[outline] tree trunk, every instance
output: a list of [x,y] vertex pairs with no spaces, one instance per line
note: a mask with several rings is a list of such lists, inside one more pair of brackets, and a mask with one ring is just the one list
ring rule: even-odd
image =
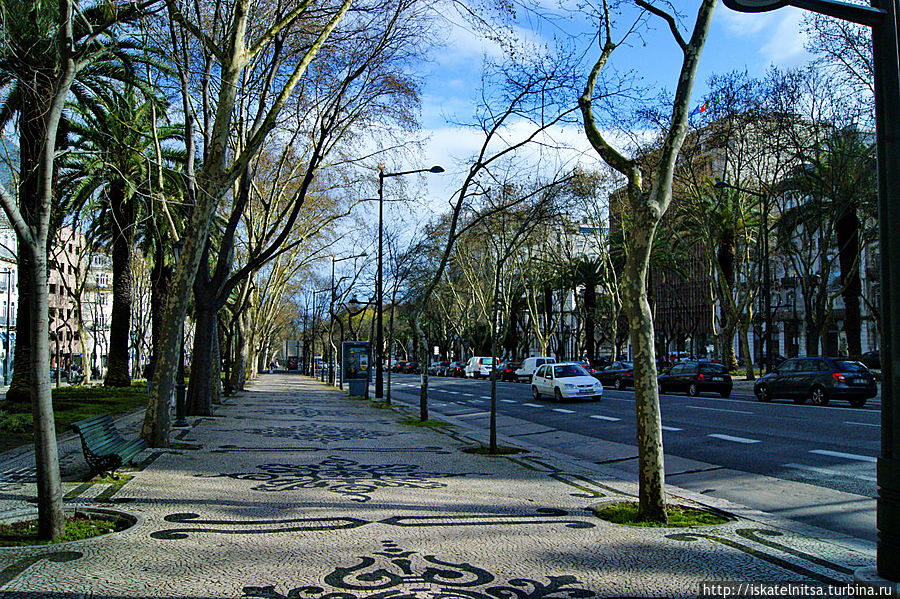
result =
[[[19,167],[20,179],[18,187],[18,195],[20,211],[26,224],[32,227],[36,224],[39,203],[39,169],[45,131],[45,121],[43,114],[46,108],[46,99],[53,94],[50,88],[41,86],[42,78],[37,78],[37,89],[29,85],[21,86],[20,90],[24,95],[22,99],[22,113],[19,123]],[[5,399],[12,404],[28,405],[31,401],[30,375],[32,362],[31,351],[31,293],[34,288],[35,267],[31,250],[19,239],[17,243],[18,299],[16,318],[17,325],[12,377]]]
[[862,353],[861,342],[861,308],[860,304],[861,284],[859,273],[859,224],[856,205],[851,202],[845,209],[835,224],[836,237],[843,290],[842,295],[845,309],[844,320],[844,328],[847,338],[849,356],[857,357]]
[[[212,307],[197,300],[197,304],[194,339],[192,354],[190,382],[187,397],[186,414],[190,416],[212,416],[212,408],[213,398],[218,395],[219,382],[213,375],[215,363],[213,346],[217,346],[217,313]],[[199,300],[199,296],[194,296]]]
[[584,351],[589,361],[594,362],[596,357],[595,331],[596,327],[595,318],[597,298],[596,297],[596,289],[590,281],[585,288],[584,298],[585,318],[585,325],[584,336],[585,342],[584,347]]
[[232,376],[232,389],[235,391],[243,391],[245,386],[248,351],[247,350],[247,338],[248,318],[243,311],[238,314],[236,325],[234,356],[234,362]]
[[643,223],[639,229],[632,232],[633,241],[626,259],[624,278],[624,308],[629,320],[633,358],[639,468],[639,519],[652,521],[667,522],[665,487],[663,440],[661,432],[661,413],[656,379],[657,375],[653,321],[646,290],[647,265],[656,223]]
[[[35,376],[31,384],[33,391],[33,411],[35,450],[35,460],[37,471],[39,526],[38,537],[44,539],[56,539],[64,532],[65,521],[62,505],[62,495],[51,385],[48,376]],[[33,341],[31,373],[48,373],[50,368],[49,316],[49,289],[46,275],[34,278],[31,296],[33,317],[30,324]],[[47,265],[46,258],[32,255],[33,262],[39,272],[46,272]],[[39,253],[46,252],[45,248],[31,248]]]
[[132,292],[132,246],[134,235],[134,214],[133,203],[127,200],[125,182],[120,180],[115,182],[110,186],[109,199],[112,216],[112,265],[113,277],[112,286],[113,298],[111,316],[107,371],[103,385],[113,387],[129,387],[131,383],[129,368],[129,347],[131,326]]
[[[428,372],[427,368],[421,368],[420,385],[420,419],[423,423],[428,420]],[[417,312],[413,320],[414,329],[416,341],[422,349],[424,354],[427,355],[427,342],[419,321],[420,316],[420,312]]]
[[151,320],[151,349],[148,362],[151,366],[151,372],[155,372],[155,361],[160,352],[159,345],[161,337],[161,320],[165,309],[166,299],[172,276],[172,268],[165,264],[165,255],[161,241],[157,241],[153,268],[151,272],[151,296],[150,300]]
[[749,382],[755,380],[754,363],[752,355],[750,352],[749,335],[749,324],[742,323],[739,327],[739,333],[742,352],[744,356],[746,378]]

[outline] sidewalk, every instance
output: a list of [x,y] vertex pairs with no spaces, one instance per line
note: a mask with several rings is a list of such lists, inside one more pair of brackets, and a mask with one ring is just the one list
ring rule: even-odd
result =
[[[483,440],[462,425],[432,430],[401,424],[410,414],[399,408],[378,409],[302,376],[263,375],[245,391],[218,408],[215,417],[192,419],[192,428],[177,433],[174,441],[199,445],[200,449],[147,450],[145,467],[123,486],[65,482],[66,505],[130,513],[137,524],[125,531],[90,540],[38,548],[0,548],[0,597],[178,597],[284,599],[407,599],[425,597],[484,599],[697,596],[700,581],[719,580],[848,584],[856,567],[874,565],[874,554],[752,511],[671,488],[670,501],[698,500],[741,516],[728,524],[694,529],[643,529],[610,524],[591,515],[589,507],[632,497],[637,485],[597,473],[591,464],[537,452],[503,458],[472,455],[459,450]],[[29,507],[35,484],[8,472],[26,467],[30,453],[0,455],[0,516]],[[60,442],[71,477],[80,461],[76,439]],[[139,414],[122,421],[126,436],[136,434]]]

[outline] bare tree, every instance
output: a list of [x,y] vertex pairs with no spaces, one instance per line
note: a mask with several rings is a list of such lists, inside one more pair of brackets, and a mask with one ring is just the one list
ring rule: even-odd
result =
[[[166,0],[181,89],[182,109],[185,119],[186,158],[184,176],[187,202],[194,207],[190,219],[181,230],[170,220],[171,235],[184,245],[167,294],[149,403],[140,435],[153,447],[168,447],[170,428],[168,402],[174,391],[181,329],[194,280],[207,246],[209,228],[219,203],[242,175],[277,123],[278,117],[321,49],[350,9],[352,0],[313,5],[312,0],[306,0],[284,7],[255,7],[253,0],[235,0],[230,3],[217,3],[215,15],[197,14],[196,3]],[[257,61],[269,59],[288,33],[304,36],[307,42],[285,67],[281,77],[258,90],[259,114],[246,138],[234,145],[234,119],[244,76]],[[214,70],[220,74],[216,94],[209,76],[204,79],[202,112],[198,120],[192,85],[193,77],[190,49],[194,43],[210,58],[205,65],[209,73]],[[195,168],[196,143],[194,137],[199,122],[204,142],[202,167]],[[251,16],[266,23],[266,27],[257,27],[250,38]]]
[[579,102],[582,111],[587,138],[602,159],[627,179],[625,197],[633,216],[632,227],[625,233],[627,254],[623,276],[623,307],[628,317],[634,354],[634,369],[639,459],[639,519],[667,522],[660,407],[657,387],[653,321],[647,294],[647,269],[657,227],[672,200],[672,182],[676,161],[688,130],[689,104],[699,59],[709,28],[717,0],[702,0],[690,38],[686,40],[679,29],[675,16],[656,5],[642,0],[635,0],[637,6],[666,22],[683,56],[683,60],[673,101],[671,119],[664,136],[649,186],[649,191],[645,193],[644,174],[638,161],[624,155],[608,142],[594,114],[594,100],[598,78],[613,52],[621,43],[614,40],[608,0],[604,0],[600,34],[602,53],[592,68]]

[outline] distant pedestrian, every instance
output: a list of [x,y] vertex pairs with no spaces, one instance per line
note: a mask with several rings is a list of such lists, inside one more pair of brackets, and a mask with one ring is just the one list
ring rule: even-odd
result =
[[143,375],[146,380],[147,393],[149,398],[151,383],[154,371],[154,363],[151,359],[144,367]]

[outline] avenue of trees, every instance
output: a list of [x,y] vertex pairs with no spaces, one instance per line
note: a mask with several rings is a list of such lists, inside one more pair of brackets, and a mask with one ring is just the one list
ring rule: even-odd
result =
[[[12,183],[0,182],[0,205],[18,240],[19,290],[15,375],[6,400],[33,405],[41,536],[57,538],[63,519],[49,370],[51,329],[47,270],[72,230],[81,235],[75,254],[83,265],[102,255],[111,264],[113,305],[106,386],[128,386],[136,375],[132,351],[150,360],[153,376],[141,434],[151,447],[169,446],[170,413],[185,326],[192,360],[187,415],[211,415],[224,394],[241,388],[280,354],[283,340],[305,338],[333,356],[342,339],[373,337],[373,309],[350,315],[345,307],[351,295],[367,300],[373,274],[347,250],[349,238],[372,238],[371,198],[380,160],[411,160],[420,99],[416,68],[437,43],[439,13],[425,0],[142,0],[0,0],[0,120],[18,152]],[[429,364],[435,346],[443,359],[477,354],[520,359],[532,351],[574,359],[631,349],[635,365],[642,518],[666,520],[660,408],[655,382],[658,334],[648,290],[654,273],[699,264],[711,303],[721,306],[708,321],[720,360],[735,362],[735,341],[749,359],[749,336],[759,328],[761,229],[771,232],[771,258],[781,276],[796,278],[810,347],[819,347],[841,299],[849,353],[860,352],[861,306],[878,307],[860,284],[861,259],[876,237],[869,69],[864,61],[840,61],[846,49],[865,42],[855,30],[836,30],[829,21],[809,20],[808,27],[821,33],[818,70],[772,71],[757,80],[738,72],[711,78],[707,98],[691,96],[715,0],[701,0],[687,17],[666,2],[634,1],[624,13],[605,0],[579,16],[593,28],[596,52],[518,46],[507,27],[515,18],[506,2],[468,13],[472,26],[509,52],[485,65],[483,89],[467,128],[480,139],[476,150],[455,169],[463,173],[446,211],[408,231],[387,224],[384,285],[387,353]],[[646,95],[631,76],[608,68],[650,24],[660,25],[683,60],[670,94]],[[78,338],[85,344],[91,282],[85,268],[71,287]],[[574,159],[574,149],[553,137],[562,128],[577,131],[590,156]],[[419,417],[428,419],[428,376],[423,367]],[[691,109],[701,101],[711,106],[701,119],[691,120]],[[718,178],[758,194],[716,188]],[[490,449],[497,450],[496,420],[492,419]],[[372,244],[356,247],[356,254],[374,256]],[[400,204],[413,193],[398,182]],[[759,194],[772,199],[766,213]]]

